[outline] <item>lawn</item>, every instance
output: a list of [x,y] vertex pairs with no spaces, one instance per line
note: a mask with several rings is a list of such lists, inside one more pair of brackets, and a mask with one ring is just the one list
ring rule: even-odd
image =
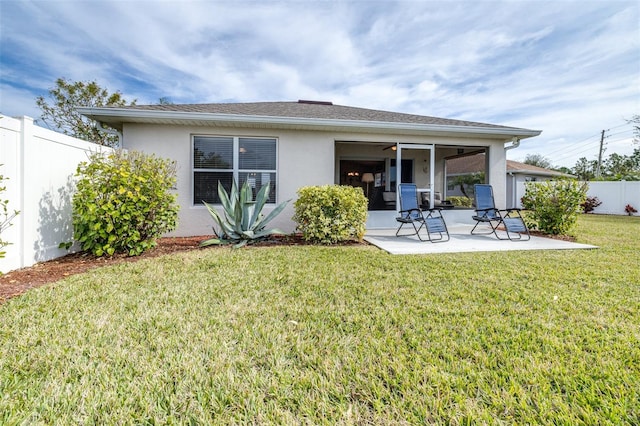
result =
[[0,424],[405,424],[639,424],[640,413],[640,217],[581,216],[576,235],[579,242],[598,245],[598,250],[480,253],[393,257],[371,246],[327,247],[307,246],[201,250],[103,268],[28,292],[0,306]]

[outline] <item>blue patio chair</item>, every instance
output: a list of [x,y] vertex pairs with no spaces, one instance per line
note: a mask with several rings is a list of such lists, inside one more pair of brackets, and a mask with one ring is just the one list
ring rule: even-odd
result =
[[[492,186],[487,184],[474,184],[475,196],[475,214],[473,217],[476,223],[470,234],[489,234],[493,233],[498,239],[503,240],[508,239],[512,241],[526,241],[530,239],[530,233],[520,213],[521,209],[517,208],[512,208],[504,210],[500,210],[496,208],[493,194]],[[488,224],[491,228],[491,232],[474,232],[480,223]],[[506,232],[507,237],[501,237],[496,231],[502,226]]]
[[[436,208],[421,210],[418,203],[418,196],[416,184],[399,184],[400,208],[399,215],[395,220],[401,224],[396,232],[396,237],[417,235],[421,241],[440,242],[445,242],[449,240],[449,234],[440,208]],[[400,234],[401,229],[409,223],[413,226],[414,232],[406,234]],[[427,237],[425,240],[419,231],[424,227],[427,232]],[[423,212],[427,212],[426,217]]]

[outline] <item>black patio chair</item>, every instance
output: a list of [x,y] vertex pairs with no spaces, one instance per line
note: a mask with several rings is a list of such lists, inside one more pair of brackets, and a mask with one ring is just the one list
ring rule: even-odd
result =
[[[400,207],[399,216],[395,219],[401,224],[396,232],[396,237],[417,235],[420,241],[441,242],[445,242],[449,240],[449,234],[440,208],[435,208],[422,210],[419,206],[417,188],[415,184],[400,184],[399,189]],[[410,223],[413,226],[414,232],[407,234],[400,234],[402,227]],[[427,232],[427,237],[425,240],[419,231],[424,227]]]
[[[504,210],[500,210],[496,208],[493,194],[492,186],[487,184],[474,184],[475,196],[475,214],[473,217],[476,223],[470,234],[489,234],[493,233],[498,239],[503,240],[508,239],[512,241],[526,241],[530,239],[530,234],[528,229],[521,214],[521,209],[517,208],[512,208]],[[474,232],[480,223],[488,224],[491,228],[491,232]],[[501,237],[496,231],[502,226],[506,232],[507,237]]]

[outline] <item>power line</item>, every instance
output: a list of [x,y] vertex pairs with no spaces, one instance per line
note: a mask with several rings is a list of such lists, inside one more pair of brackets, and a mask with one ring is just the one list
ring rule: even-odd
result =
[[[554,156],[556,161],[579,155],[590,152],[594,149],[596,144],[600,143],[599,157],[601,162],[601,156],[605,149],[606,145],[605,141],[611,137],[626,133],[633,132],[633,128],[624,130],[618,132],[606,134],[607,132],[627,126],[631,126],[631,123],[625,121],[625,123],[605,129],[597,134],[591,135],[580,141],[560,147],[547,153],[547,155]],[[597,137],[600,136],[600,141],[596,140],[590,141],[589,140]],[[610,143],[615,141],[606,141]],[[585,141],[589,141],[585,145]]]
[[[567,151],[567,148],[575,146],[593,138],[598,138],[601,136],[601,132],[599,132],[587,137],[584,139],[577,142],[572,143],[551,151],[546,154],[549,155],[553,155],[557,153],[562,153],[560,156],[561,157],[565,156],[563,154],[571,151],[572,150]],[[616,126],[610,127],[604,130],[607,132],[626,126],[631,126],[631,123],[625,121],[625,122]],[[605,137],[613,136],[619,133],[614,133],[616,134],[611,134]],[[597,139],[594,143],[599,141]],[[631,128],[630,131],[634,131]],[[626,130],[622,132],[629,131]],[[583,145],[579,146],[582,147]]]
[[590,151],[596,147],[599,142],[598,140],[594,140],[594,141],[574,147],[570,149],[566,149],[562,150],[562,154],[557,155],[558,158],[562,158],[570,156],[575,155],[576,152],[582,153],[583,152]]
[[613,127],[612,127],[608,130],[611,130],[619,128],[627,125],[631,125],[632,124],[628,122],[624,122],[626,123]]
[[612,136],[613,136],[625,133],[632,133],[633,131],[633,129],[627,129],[629,130],[625,130],[620,132],[613,133],[608,135],[609,137]]
[[547,155],[551,155],[562,152],[567,152],[567,148],[569,147],[576,146],[578,149],[583,147],[582,143],[592,138],[598,137],[599,133],[588,137],[580,141],[566,145],[563,146],[555,150],[550,151]]

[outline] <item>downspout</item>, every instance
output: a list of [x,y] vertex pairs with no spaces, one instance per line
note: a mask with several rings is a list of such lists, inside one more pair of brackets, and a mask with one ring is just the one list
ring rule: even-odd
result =
[[516,207],[517,190],[516,185],[517,183],[514,175],[513,172],[507,172],[508,177],[509,176],[512,189],[510,196],[511,200],[511,207]]
[[115,129],[109,128],[105,128],[103,127],[101,122],[97,121],[96,124],[98,130],[102,131],[108,134],[117,136],[118,140],[118,148],[123,148],[122,144],[123,142],[123,133]]
[[505,151],[519,147],[520,143],[520,138],[519,138],[516,136],[514,136],[511,141],[511,145],[505,146]]

